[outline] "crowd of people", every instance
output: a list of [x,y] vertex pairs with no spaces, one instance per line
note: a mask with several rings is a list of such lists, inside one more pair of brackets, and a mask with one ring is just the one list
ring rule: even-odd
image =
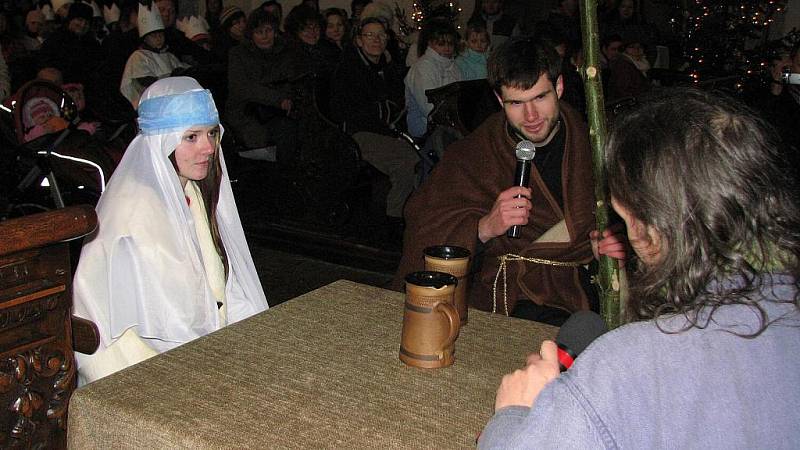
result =
[[[576,0],[564,0],[534,23],[506,12],[502,0],[478,0],[462,34],[443,10],[432,14],[410,36],[400,36],[394,9],[380,2],[353,0],[350,13],[336,7],[320,11],[318,1],[303,1],[285,14],[280,1],[253,2],[251,12],[213,0],[204,1],[202,16],[187,17],[178,11],[176,0],[154,0],[148,7],[133,0],[112,1],[55,0],[51,2],[19,3],[16,10],[0,12],[0,97],[7,100],[28,80],[43,78],[84,87],[87,113],[102,121],[133,117],[141,93],[156,80],[169,76],[190,75],[211,91],[231,136],[246,150],[275,146],[278,162],[287,166],[298,163],[298,120],[310,110],[298,97],[313,98],[313,110],[352,136],[360,148],[361,157],[389,177],[391,184],[386,210],[387,217],[401,223],[403,202],[423,178],[411,143],[422,145],[435,127],[428,117],[433,108],[425,92],[457,81],[485,79],[488,54],[511,36],[536,34],[551,43],[561,55],[566,91],[563,100],[582,113],[584,100],[577,69],[581,64],[580,37]],[[647,71],[657,37],[633,8],[633,0],[623,0],[602,14],[604,65],[610,100],[639,94],[648,88]]]

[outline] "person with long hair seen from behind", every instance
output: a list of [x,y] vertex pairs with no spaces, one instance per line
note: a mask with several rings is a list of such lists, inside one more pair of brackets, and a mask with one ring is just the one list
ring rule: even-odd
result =
[[268,305],[243,232],[220,145],[223,130],[210,92],[189,77],[173,77],[154,82],[142,95],[138,110],[140,132],[131,143],[97,205],[98,229],[84,244],[74,279],[74,314],[92,321],[99,329],[100,347],[93,355],[76,354],[80,383],[93,381],[267,309]]
[[544,341],[539,354],[529,355],[526,367],[505,376],[496,394],[495,414],[480,436],[479,448],[720,448],[796,448],[800,439],[800,388],[800,316],[798,294],[800,275],[800,208],[797,172],[786,169],[786,157],[775,132],[750,110],[725,95],[684,88],[650,92],[638,105],[618,116],[605,151],[612,206],[626,223],[629,241],[637,257],[627,308],[629,323],[598,338],[560,376],[555,342]]

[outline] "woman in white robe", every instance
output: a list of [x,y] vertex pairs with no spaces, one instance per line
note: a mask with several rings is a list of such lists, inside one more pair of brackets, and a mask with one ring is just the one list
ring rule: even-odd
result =
[[100,348],[92,355],[77,354],[80,384],[90,382],[269,308],[242,230],[219,142],[223,132],[211,94],[190,77],[176,77],[158,80],[143,93],[139,109],[140,132],[132,142],[97,205],[98,230],[84,245],[74,279],[74,314],[95,322],[100,330]]

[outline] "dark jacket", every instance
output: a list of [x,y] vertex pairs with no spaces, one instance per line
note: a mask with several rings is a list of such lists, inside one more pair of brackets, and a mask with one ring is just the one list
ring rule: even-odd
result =
[[403,107],[404,99],[403,67],[395,62],[388,63],[383,55],[377,65],[365,58],[357,47],[347,47],[343,53],[342,60],[334,74],[332,83],[331,114],[334,121],[345,125],[345,130],[350,134],[363,131],[389,135],[394,133],[388,128],[388,122],[394,119]]
[[39,54],[40,67],[54,67],[62,71],[63,81],[67,83],[74,82],[83,83],[85,87],[95,80],[95,72],[104,60],[104,55],[100,45],[91,33],[86,33],[81,37],[63,28],[56,31],[45,40]]
[[249,39],[230,49],[228,64],[228,97],[226,105],[226,120],[234,128],[235,134],[249,147],[263,146],[269,139],[270,131],[246,110],[250,104],[279,108],[282,100],[292,98],[292,94],[290,81],[305,72],[304,59],[295,47],[288,45],[281,39],[277,37],[274,46],[268,50],[263,50],[256,47]]

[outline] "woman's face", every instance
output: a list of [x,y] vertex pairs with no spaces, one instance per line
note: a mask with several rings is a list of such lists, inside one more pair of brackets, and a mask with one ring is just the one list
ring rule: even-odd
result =
[[205,179],[208,175],[211,164],[213,164],[219,138],[219,125],[212,126],[198,126],[192,127],[184,132],[178,145],[175,150],[174,155],[178,171],[178,175],[182,185],[185,187],[187,180],[198,181]]
[[345,30],[345,26],[343,18],[337,14],[332,14],[326,18],[327,24],[325,33],[327,38],[339,44],[343,38]]
[[363,27],[359,35],[356,39],[356,43],[362,50],[366,56],[370,58],[373,62],[377,62],[386,49],[388,37],[384,28],[380,23],[370,23]]
[[299,31],[298,35],[299,39],[304,43],[311,45],[316,45],[320,38],[320,27],[318,23],[314,22],[309,22]]
[[261,49],[270,49],[274,45],[275,39],[275,31],[271,24],[264,24],[253,30],[252,35],[252,39],[255,46]]
[[232,21],[229,33],[235,40],[241,40],[244,35],[244,31],[246,24],[246,19],[244,15]]

